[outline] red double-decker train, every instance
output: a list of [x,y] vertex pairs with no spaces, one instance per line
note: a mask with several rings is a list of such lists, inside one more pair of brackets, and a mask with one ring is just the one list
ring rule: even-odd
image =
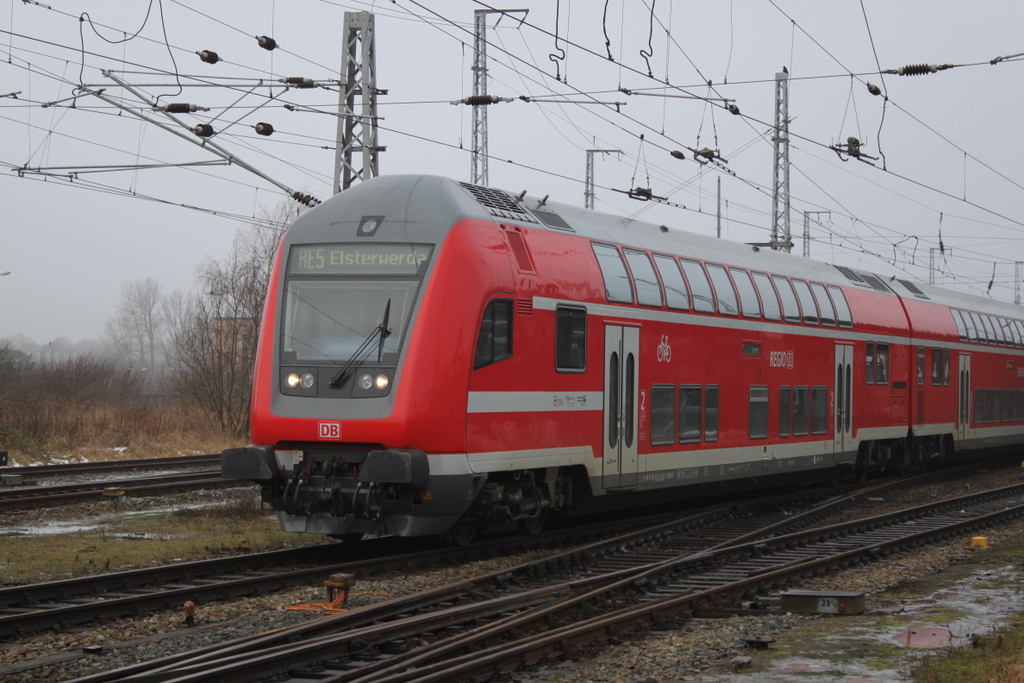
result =
[[259,482],[286,530],[354,538],[367,533],[407,536],[448,533],[463,542],[477,532],[518,526],[537,532],[549,516],[647,504],[684,497],[895,468],[904,469],[1024,442],[1024,316],[1018,306],[660,226],[432,176],[379,177],[345,191],[294,221],[281,244],[267,298],[255,372],[250,447],[224,451],[223,474]]

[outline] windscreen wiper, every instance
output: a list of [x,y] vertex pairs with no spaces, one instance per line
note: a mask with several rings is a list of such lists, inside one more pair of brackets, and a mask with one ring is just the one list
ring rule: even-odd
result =
[[372,347],[372,343],[379,334],[380,336],[380,344],[378,362],[382,358],[384,339],[391,334],[391,330],[387,327],[389,317],[391,298],[386,303],[383,321],[370,332],[350,358],[329,383],[332,388],[338,388],[348,377],[353,367],[364,360]]

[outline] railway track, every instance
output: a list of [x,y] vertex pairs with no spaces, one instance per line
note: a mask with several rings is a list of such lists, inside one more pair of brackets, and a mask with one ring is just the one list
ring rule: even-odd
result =
[[221,454],[205,454],[201,455],[178,456],[146,459],[100,461],[95,462],[16,467],[0,467],[0,474],[47,477],[54,475],[85,474],[119,471],[133,471],[153,469],[173,469],[191,467],[203,467],[208,468],[219,466]]
[[231,487],[246,486],[248,482],[220,477],[220,469],[184,473],[168,474],[95,481],[83,481],[65,484],[56,484],[41,486],[0,487],[0,510],[34,507],[85,500],[102,500],[106,497],[116,497],[120,495],[151,495],[186,489]]
[[[799,516],[777,508],[767,516],[783,519],[765,527],[766,518],[750,511],[718,509],[548,557],[540,561],[451,586],[328,617],[274,634],[254,637],[204,651],[184,653],[127,669],[80,679],[92,683],[117,680],[204,680],[204,676],[218,677],[223,666],[225,680],[255,680],[271,672],[301,681],[304,668],[322,669],[312,679],[344,674],[339,680],[352,680],[349,671],[367,677],[386,660],[391,668],[412,655],[402,649],[412,642],[444,642],[455,649],[480,648],[486,639],[497,639],[489,620],[537,620],[547,628],[564,620],[564,615],[534,612],[549,608],[582,610],[586,614],[603,614],[617,603],[616,592],[629,592],[637,586],[660,585],[662,572],[692,571],[717,557],[726,565],[741,566],[746,573],[773,580],[772,570],[756,566],[759,560],[741,559],[735,553],[768,557],[766,541],[742,541],[760,537],[777,537],[785,530],[810,526],[876,490],[878,486],[816,506]],[[485,632],[485,640],[460,644],[449,641],[463,631],[478,635]],[[563,601],[587,595],[581,607]],[[777,556],[764,560],[766,568],[779,564]],[[647,600],[661,603],[669,598],[658,596]],[[791,534],[784,543],[801,543]],[[275,669],[267,661],[280,661],[283,665]],[[246,663],[257,660],[261,663],[251,669]],[[793,563],[796,557],[786,557],[785,563]],[[434,656],[420,651],[415,656]]]
[[[701,533],[701,521],[690,519],[564,552],[512,569],[336,615],[284,630],[81,679],[79,683],[107,681],[255,681],[273,674],[292,681],[423,681],[476,680],[554,655],[578,655],[586,645],[635,636],[652,627],[669,628],[685,622],[696,605],[777,585],[799,576],[876,559],[890,553],[1024,515],[1024,484],[871,518],[788,533],[788,521],[762,531],[753,541],[749,532],[722,540],[735,520],[719,515],[720,526]],[[812,510],[794,524],[804,526],[822,511]],[[705,548],[693,551],[693,537],[701,538]]]

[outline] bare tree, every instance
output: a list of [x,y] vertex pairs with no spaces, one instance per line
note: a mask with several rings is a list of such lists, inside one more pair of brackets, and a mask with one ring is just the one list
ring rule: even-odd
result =
[[248,433],[253,369],[261,319],[275,254],[286,225],[298,213],[294,204],[281,206],[273,217],[268,217],[239,232],[234,239],[231,253],[223,260],[211,260],[201,267],[197,277],[197,291],[190,296],[177,295],[166,306],[166,317],[170,326],[169,380],[174,390],[195,400],[222,429],[238,437]]
[[144,279],[125,282],[121,288],[121,299],[114,317],[108,320],[105,327],[106,337],[127,365],[137,370],[148,370],[149,376],[156,377],[157,355],[162,346],[162,336],[164,332],[163,299],[160,285],[153,277]]

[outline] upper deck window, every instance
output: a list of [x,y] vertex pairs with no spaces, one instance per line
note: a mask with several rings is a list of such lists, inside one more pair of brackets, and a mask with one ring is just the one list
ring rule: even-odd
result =
[[689,294],[677,263],[673,258],[667,256],[655,255],[655,263],[665,288],[666,302],[669,308],[681,310],[690,310]]
[[714,313],[714,296],[711,285],[703,268],[699,262],[683,259],[679,259],[692,293],[694,310],[699,312]]
[[739,314],[738,302],[736,292],[728,275],[724,267],[716,264],[706,264],[707,269],[712,281],[717,298],[718,306],[718,312],[724,315],[735,316]]
[[805,281],[794,279],[792,282],[799,298],[803,313],[803,320],[805,324],[816,325],[819,323],[819,319],[817,310],[812,293],[808,285]]
[[660,285],[649,257],[647,253],[626,249],[624,253],[628,264],[632,272],[637,292],[637,300],[641,305],[661,307],[663,303]]
[[841,288],[837,286],[828,286],[828,291],[836,308],[839,326],[846,328],[852,328],[853,324],[852,314],[843,292]]
[[798,323],[801,321],[800,310],[792,285],[788,278],[774,274],[772,277],[775,283],[783,305],[784,319],[788,322]]
[[821,314],[821,324],[827,326],[836,326],[836,317],[835,310],[823,284],[811,282],[811,286],[812,292],[817,303]]
[[756,272],[752,273],[755,284],[760,295],[764,310],[764,317],[768,320],[778,321],[782,319],[782,311],[779,299],[768,275],[764,273]]
[[596,243],[592,243],[592,246],[600,268],[605,285],[606,297],[609,302],[628,303],[633,303],[633,292],[628,272],[619,252],[614,246]]
[[747,271],[736,268],[731,268],[730,271],[737,290],[739,293],[743,317],[760,318],[760,305],[757,294],[752,281],[750,275]]

